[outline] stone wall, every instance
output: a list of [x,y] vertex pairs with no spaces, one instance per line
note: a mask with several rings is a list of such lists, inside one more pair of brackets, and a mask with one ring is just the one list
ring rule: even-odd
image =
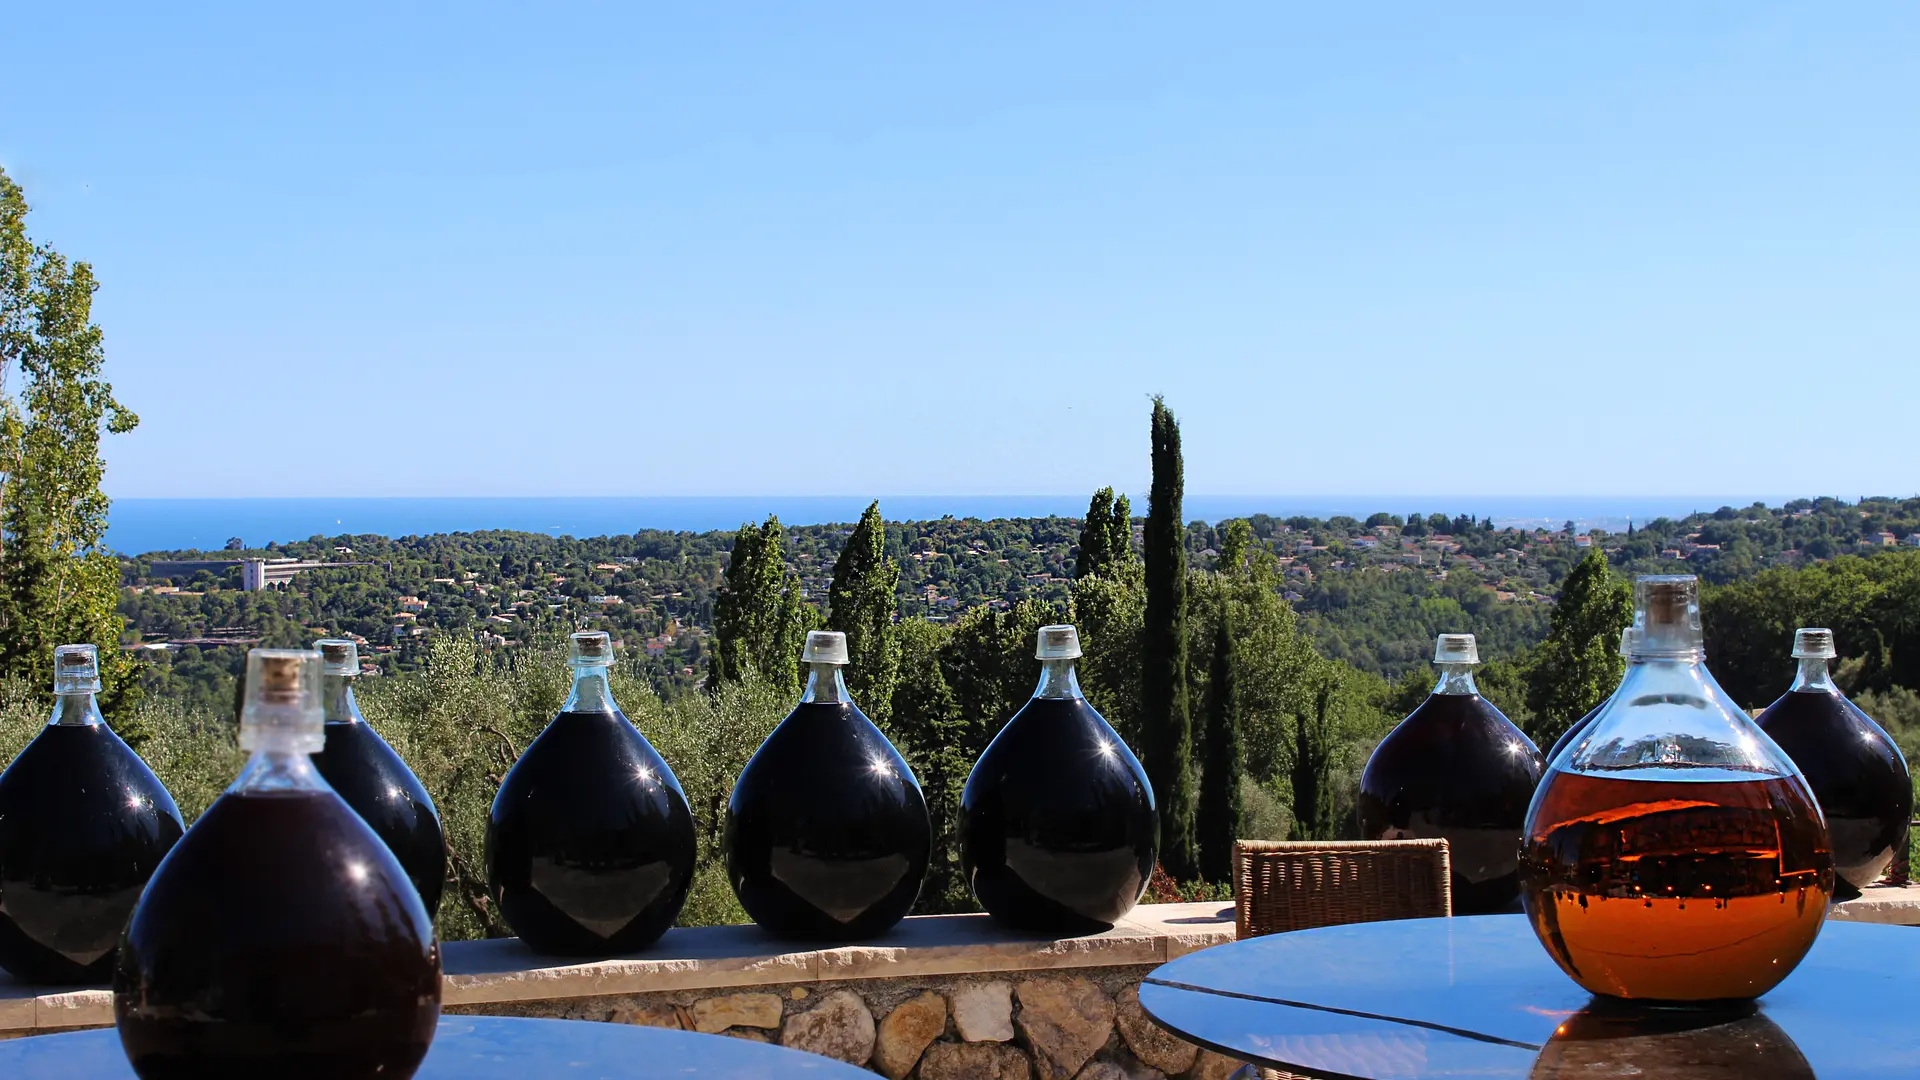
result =
[[1156,1027],[1138,1005],[1137,986],[1151,966],[1087,968],[1067,975],[1031,971],[1020,977],[969,976],[911,977],[770,985],[726,993],[687,991],[450,1007],[448,1012],[547,1017],[665,1027],[780,1044],[862,1065],[893,1080],[917,1077],[921,1080],[1222,1080],[1242,1063],[1186,1044]]

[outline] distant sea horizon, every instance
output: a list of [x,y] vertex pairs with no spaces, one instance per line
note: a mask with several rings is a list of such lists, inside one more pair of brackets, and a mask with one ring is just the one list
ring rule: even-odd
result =
[[[698,532],[728,529],[775,514],[788,526],[855,522],[872,498],[861,496],[663,496],[653,497],[118,498],[113,501],[106,545],[124,554],[182,550],[218,550],[236,536],[249,548],[346,534],[396,537],[489,530],[510,530],[579,537],[628,534],[643,530]],[[1636,496],[1326,495],[1194,495],[1185,497],[1186,519],[1212,522],[1256,514],[1325,518],[1343,514],[1362,519],[1375,512],[1470,515],[1504,525],[1558,527],[1570,519],[1579,528],[1625,529],[1626,524],[1761,501],[1774,507],[1799,496],[1765,495]],[[912,495],[880,497],[881,512],[890,521],[978,518],[1078,517],[1086,511],[1087,494],[1047,495]],[[1145,514],[1145,493],[1131,496],[1136,514]]]

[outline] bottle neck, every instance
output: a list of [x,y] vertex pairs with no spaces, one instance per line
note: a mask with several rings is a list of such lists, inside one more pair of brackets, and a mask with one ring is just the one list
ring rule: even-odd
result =
[[1840,693],[1832,679],[1827,658],[1806,657],[1799,660],[1798,672],[1790,690],[1801,692]]
[[1084,696],[1077,682],[1076,666],[1073,660],[1043,660],[1041,675],[1033,697],[1043,699],[1078,699]]
[[255,750],[240,775],[228,790],[232,793],[322,791],[330,789],[314,767],[309,754],[277,746]]
[[563,708],[564,712],[611,712],[616,710],[608,678],[608,669],[603,666],[575,666],[572,687]]
[[809,672],[806,686],[801,703],[847,703],[851,700],[844,681],[841,665],[820,663],[809,664]]
[[104,724],[104,719],[98,707],[96,695],[90,692],[80,693],[65,693],[56,695],[54,708],[47,726],[91,726]]
[[1474,678],[1473,670],[1474,666],[1469,664],[1439,664],[1439,678],[1432,692],[1434,695],[1473,696],[1479,694]]
[[322,701],[325,723],[351,723],[364,722],[357,705],[353,689],[353,678],[346,676],[324,676],[322,683]]

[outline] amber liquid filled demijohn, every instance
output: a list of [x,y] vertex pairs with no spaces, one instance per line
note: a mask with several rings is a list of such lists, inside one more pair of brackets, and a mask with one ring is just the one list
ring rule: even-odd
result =
[[1700,1005],[1755,999],[1771,991],[1805,957],[1821,930],[1835,886],[1827,828],[1810,789],[1791,761],[1722,691],[1705,667],[1693,577],[1644,577],[1636,584],[1636,642],[1626,678],[1580,738],[1550,764],[1529,811],[1521,860],[1522,901],[1537,937],[1566,974],[1593,993],[1645,1002]]
[[1679,1001],[1756,997],[1771,988],[1809,950],[1824,921],[1833,886],[1832,865],[1820,819],[1798,782],[1789,778],[1660,781],[1549,773],[1522,852],[1530,886],[1527,908],[1537,933],[1561,968],[1590,991],[1614,996]]

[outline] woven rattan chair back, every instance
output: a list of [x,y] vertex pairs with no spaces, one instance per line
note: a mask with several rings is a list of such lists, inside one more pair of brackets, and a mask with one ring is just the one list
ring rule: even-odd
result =
[[1243,939],[1267,934],[1342,924],[1451,915],[1450,864],[1446,840],[1394,840],[1386,841],[1318,842],[1238,841],[1235,846],[1234,869],[1238,936]]
[[[1343,924],[1451,915],[1449,850],[1446,840],[1397,840],[1389,841],[1317,842],[1238,841],[1233,855],[1238,938]],[[1313,1078],[1271,1069],[1248,1067],[1261,1080],[1309,1080]]]

